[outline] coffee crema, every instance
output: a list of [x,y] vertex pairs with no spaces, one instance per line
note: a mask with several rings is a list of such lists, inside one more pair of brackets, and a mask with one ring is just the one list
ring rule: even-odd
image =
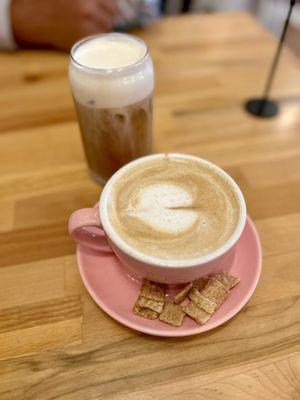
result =
[[108,204],[108,215],[113,228],[124,242],[138,251],[156,258],[181,260],[202,257],[222,246],[232,235],[237,226],[241,209],[236,194],[230,183],[208,164],[167,155],[160,159],[152,159],[136,165],[121,175],[113,185]]

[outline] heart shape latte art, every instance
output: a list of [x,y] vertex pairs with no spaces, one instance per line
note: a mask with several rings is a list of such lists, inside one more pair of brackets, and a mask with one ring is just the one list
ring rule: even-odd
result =
[[193,209],[193,200],[188,191],[174,184],[168,183],[157,183],[144,187],[139,190],[138,194],[127,209],[126,213],[137,218],[154,230],[171,235],[177,235],[185,232],[189,230],[197,223],[199,216],[197,210]]

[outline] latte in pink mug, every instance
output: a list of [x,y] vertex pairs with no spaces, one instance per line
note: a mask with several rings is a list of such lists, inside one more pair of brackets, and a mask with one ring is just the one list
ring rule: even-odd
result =
[[[236,246],[245,226],[246,218],[246,205],[239,187],[229,175],[212,163],[197,157],[187,155],[170,153],[152,155],[140,158],[126,165],[115,173],[106,184],[102,192],[99,204],[94,207],[75,211],[71,216],[69,222],[69,230],[71,237],[79,244],[103,252],[113,252],[121,262],[125,270],[134,276],[142,276],[154,281],[171,284],[188,282],[205,275],[223,270],[229,271],[232,265]],[[105,264],[98,267],[105,268]]]

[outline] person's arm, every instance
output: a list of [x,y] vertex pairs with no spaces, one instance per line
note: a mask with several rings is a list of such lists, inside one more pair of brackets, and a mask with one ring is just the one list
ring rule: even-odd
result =
[[0,50],[12,50],[16,48],[17,46],[14,37],[11,24],[11,0],[0,0]]
[[[108,32],[114,29],[114,18],[118,11],[114,0],[11,0],[11,29],[17,45],[21,47],[48,47],[67,50],[78,40],[84,37],[98,33]],[[7,0],[0,0],[0,4],[5,1]]]

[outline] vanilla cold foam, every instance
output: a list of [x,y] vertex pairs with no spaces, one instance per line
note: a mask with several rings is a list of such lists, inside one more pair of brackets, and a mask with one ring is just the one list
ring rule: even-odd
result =
[[237,226],[240,216],[240,204],[232,185],[215,169],[204,163],[190,159],[178,158],[174,156],[166,155],[165,157],[146,161],[131,168],[119,177],[115,182],[112,187],[108,202],[108,214],[112,227],[120,238],[130,246],[140,252],[157,258],[179,260],[196,258],[204,256],[222,246],[233,234]]
[[151,153],[152,96],[153,88],[153,69],[152,62],[145,43],[135,37],[128,35],[112,33],[88,38],[80,42],[73,47],[69,74],[81,132],[86,155],[91,173],[97,180],[103,183],[121,166],[135,158]]
[[113,34],[101,35],[86,39],[73,47],[72,56],[76,63],[71,65],[70,72],[73,94],[77,102],[84,105],[107,109],[124,107],[139,102],[152,93],[153,89],[153,69],[151,59],[147,53],[147,47],[143,42],[131,36],[122,34],[112,33]]

